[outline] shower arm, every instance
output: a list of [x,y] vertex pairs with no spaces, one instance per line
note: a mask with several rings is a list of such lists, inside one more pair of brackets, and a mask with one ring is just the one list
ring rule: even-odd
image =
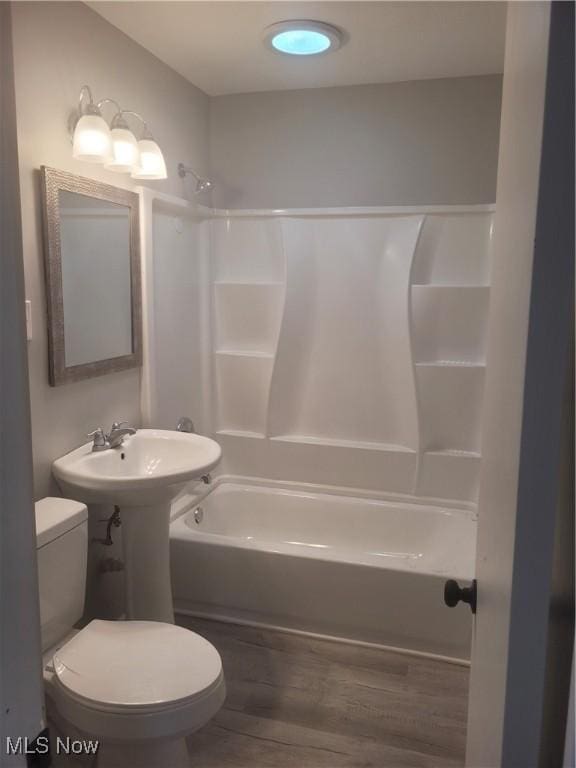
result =
[[198,193],[209,190],[213,187],[213,182],[198,175],[192,168],[181,163],[178,163],[178,174],[180,178],[184,179],[186,175],[190,175],[196,180],[196,187],[195,192]]
[[187,166],[180,162],[178,165],[178,174],[180,178],[185,178],[186,175],[192,175],[198,182],[203,180],[191,167]]

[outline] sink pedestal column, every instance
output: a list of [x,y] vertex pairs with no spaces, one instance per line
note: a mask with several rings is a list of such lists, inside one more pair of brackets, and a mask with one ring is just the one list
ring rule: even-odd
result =
[[153,506],[125,506],[120,508],[125,575],[126,616],[132,620],[150,620],[174,623],[170,570],[169,527],[171,506],[169,502]]

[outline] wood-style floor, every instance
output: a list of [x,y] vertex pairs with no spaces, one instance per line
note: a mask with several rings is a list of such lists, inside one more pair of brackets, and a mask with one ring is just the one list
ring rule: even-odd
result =
[[468,668],[449,663],[289,634],[179,616],[176,622],[201,634],[214,644],[222,656],[227,684],[227,699],[223,708],[211,723],[189,738],[191,765],[195,768],[441,768],[464,765],[464,755],[468,683]]

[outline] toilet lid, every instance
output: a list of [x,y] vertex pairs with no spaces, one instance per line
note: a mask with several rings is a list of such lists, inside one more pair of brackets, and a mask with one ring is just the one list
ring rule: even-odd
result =
[[209,642],[191,631],[171,624],[149,621],[110,621],[94,620],[55,653],[53,659],[55,674],[60,684],[72,694],[90,702],[94,707],[129,708],[158,708],[182,704],[186,700],[200,696],[222,680],[222,666],[219,654]]

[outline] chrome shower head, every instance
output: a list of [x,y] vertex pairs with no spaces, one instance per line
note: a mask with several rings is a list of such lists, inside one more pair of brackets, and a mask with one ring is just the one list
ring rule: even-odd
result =
[[191,168],[179,162],[178,167],[178,174],[180,178],[184,178],[188,175],[191,175],[196,181],[195,193],[198,194],[204,191],[210,190],[213,186],[212,181],[201,177]]
[[211,189],[213,185],[211,181],[207,179],[198,179],[197,182],[195,191],[197,194],[207,190]]

